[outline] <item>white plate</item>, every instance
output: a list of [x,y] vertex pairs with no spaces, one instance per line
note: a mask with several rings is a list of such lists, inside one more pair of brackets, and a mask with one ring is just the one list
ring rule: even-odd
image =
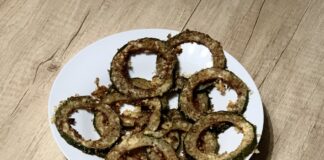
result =
[[[153,37],[165,40],[169,32],[173,35],[179,32],[173,30],[159,29],[140,29],[119,33],[109,36],[94,43],[82,50],[67,63],[62,69],[55,80],[50,93],[48,105],[48,114],[52,133],[56,142],[61,150],[68,159],[73,160],[83,159],[84,160],[101,160],[101,158],[85,154],[77,149],[66,143],[64,139],[59,134],[54,124],[51,123],[51,119],[55,113],[55,109],[59,102],[67,98],[76,94],[83,95],[89,95],[96,87],[94,83],[95,78],[99,76],[101,84],[110,84],[109,76],[107,70],[109,69],[112,58],[118,49],[129,41],[145,37]],[[228,69],[235,73],[239,77],[247,84],[251,91],[248,105],[244,117],[257,127],[258,142],[262,134],[264,117],[262,104],[259,92],[253,80],[249,74],[237,60],[225,51]],[[184,52],[179,58],[181,69],[185,74],[192,73],[201,69],[211,66],[211,58],[209,50],[201,45],[189,44],[184,44],[182,47]],[[155,62],[155,56],[143,56],[139,55],[132,59],[133,72],[130,73],[132,77],[137,76],[149,79],[153,75]],[[76,119],[77,123],[76,129],[86,138],[99,138],[93,127],[91,121],[93,116],[85,112],[79,114],[73,115]],[[219,142],[221,145],[220,151],[230,151],[234,149],[239,145],[242,135],[238,135],[234,129],[230,129],[219,137]],[[235,99],[236,93],[231,91],[224,97],[220,96],[214,89],[211,94],[213,104],[219,107],[215,110],[225,109],[225,105],[228,103],[228,99]],[[174,107],[174,99],[170,102]]]

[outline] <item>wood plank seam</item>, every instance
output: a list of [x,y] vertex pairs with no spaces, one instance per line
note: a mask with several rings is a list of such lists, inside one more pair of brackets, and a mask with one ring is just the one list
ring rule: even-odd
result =
[[[300,25],[304,18],[304,17],[308,10],[311,4],[312,0],[309,0],[308,6],[306,8],[297,25],[295,30],[294,31],[292,35],[288,41],[286,46],[285,47],[281,52],[273,67],[268,71],[264,78],[261,82],[259,86],[258,85],[259,90],[267,79],[268,77],[273,71],[277,65],[283,54],[286,50],[290,44],[295,35],[295,34],[297,31]],[[257,75],[260,70],[259,70],[256,75]]]
[[263,0],[263,1],[258,12],[257,18],[256,19],[251,33],[248,39],[244,49],[239,59],[240,60],[241,60],[245,53],[248,45],[249,45],[251,39],[254,33],[254,31],[258,22],[259,18],[260,15],[266,0]]
[[88,10],[82,20],[80,25],[79,26],[77,30],[72,36],[67,45],[63,51],[63,55],[66,51],[70,46],[78,35],[83,27],[90,13],[90,10]]
[[202,0],[199,0],[199,1],[195,7],[193,11],[184,25],[181,30],[181,32],[184,30],[191,18],[194,14],[195,12]]

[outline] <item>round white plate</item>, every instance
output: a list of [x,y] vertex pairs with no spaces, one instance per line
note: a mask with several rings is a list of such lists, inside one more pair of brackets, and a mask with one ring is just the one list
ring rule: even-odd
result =
[[[111,61],[118,48],[120,48],[129,41],[145,37],[153,37],[166,40],[169,33],[173,35],[178,33],[178,31],[162,29],[139,29],[115,34],[107,37],[96,42],[83,49],[66,64],[61,70],[55,80],[50,93],[48,105],[48,114],[52,133],[56,142],[61,150],[68,159],[73,160],[83,159],[84,160],[102,160],[102,158],[85,154],[77,149],[66,143],[57,130],[51,120],[60,101],[64,100],[69,97],[77,94],[82,95],[88,95],[97,88],[94,83],[96,77],[100,77],[100,83],[105,85],[110,84],[109,76],[107,71],[110,67]],[[235,73],[239,77],[247,84],[251,91],[247,108],[244,117],[257,127],[258,142],[262,134],[264,117],[262,104],[259,92],[253,80],[249,74],[237,60],[225,51],[228,69]],[[183,53],[178,57],[180,62],[181,72],[187,75],[211,66],[211,56],[209,51],[206,47],[199,45],[190,43],[182,45]],[[150,79],[154,73],[156,55],[139,55],[131,58],[133,69],[130,73],[132,77],[136,76]],[[96,133],[92,124],[93,115],[86,112],[80,112],[77,114],[73,115],[77,123],[75,128],[86,138],[90,139],[94,139],[98,138],[98,134]],[[237,133],[233,128],[231,128],[219,136],[220,152],[233,150],[239,145],[242,135]],[[235,100],[236,96],[234,91],[227,92],[226,96],[221,96],[218,91],[213,90],[210,95],[216,110],[224,110],[228,100]],[[175,98],[170,101],[171,106],[176,106],[176,100]]]

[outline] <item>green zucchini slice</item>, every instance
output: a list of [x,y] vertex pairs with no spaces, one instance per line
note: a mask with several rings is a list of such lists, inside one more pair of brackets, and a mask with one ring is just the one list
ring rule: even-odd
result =
[[248,100],[249,90],[246,84],[238,77],[233,73],[227,70],[221,70],[213,68],[207,68],[209,69],[204,69],[196,73],[189,78],[188,83],[184,87],[180,95],[179,101],[181,110],[186,116],[192,120],[196,121],[203,115],[207,113],[201,111],[194,102],[194,93],[197,88],[201,85],[209,84],[214,82],[218,82],[218,80],[222,80],[224,84],[225,83],[231,88],[235,90],[238,96],[236,103],[230,103],[228,106],[228,111],[236,113],[243,114],[246,108]]
[[[152,97],[161,96],[170,89],[173,85],[175,67],[177,62],[176,54],[173,53],[173,49],[165,42],[154,38],[143,38],[129,42],[118,51],[113,58],[111,63],[110,76],[111,81],[118,91],[124,94],[133,98],[145,98]],[[131,82],[132,78],[129,77],[128,68],[129,68],[128,63],[130,56],[141,52],[150,53],[156,53],[157,55],[156,75],[151,79],[152,87],[146,89],[136,86]]]
[[226,66],[226,59],[224,55],[222,46],[219,42],[213,39],[208,35],[200,32],[195,31],[191,31],[187,29],[187,30],[184,31],[168,39],[167,43],[174,48],[177,48],[177,51],[181,51],[180,45],[184,43],[193,42],[206,46],[210,51],[212,55],[213,63],[213,67],[215,68],[224,69]]
[[[103,104],[89,96],[80,96],[78,97],[71,97],[61,103],[58,108],[55,114],[55,124],[58,130],[61,135],[66,141],[66,142],[75,147],[88,154],[98,154],[103,152],[107,152],[110,147],[116,142],[120,135],[120,130],[121,130],[119,118],[117,114],[107,105]],[[92,113],[101,113],[103,117],[100,120],[103,125],[100,129],[101,137],[97,140],[85,140],[76,130],[72,128],[70,121],[70,116],[79,110],[85,110]]]
[[[198,160],[242,160],[251,153],[256,147],[256,134],[255,127],[242,116],[234,113],[228,112],[214,112],[216,113],[211,113],[201,117],[201,119],[196,122],[192,127],[185,138],[184,143],[186,152],[192,157]],[[205,153],[198,148],[198,143],[201,133],[210,128],[216,126],[221,123],[231,123],[240,130],[243,134],[243,138],[238,148],[231,152],[222,154],[210,153]]]

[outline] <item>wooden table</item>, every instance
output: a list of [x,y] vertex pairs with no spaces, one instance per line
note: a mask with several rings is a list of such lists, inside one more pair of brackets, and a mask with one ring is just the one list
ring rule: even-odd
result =
[[167,28],[181,31],[186,28],[207,33],[222,43],[225,49],[241,62],[253,77],[261,93],[264,105],[266,118],[264,132],[259,149],[261,153],[252,158],[256,160],[272,159],[277,160],[319,160],[324,158],[324,21],[324,0],[185,0],[140,0],[44,0],[0,0],[0,141],[0,160],[46,160],[63,160],[64,156],[59,150],[50,132],[47,114],[47,103],[49,91],[54,79],[64,64],[82,48],[99,39],[117,32],[140,28]]

